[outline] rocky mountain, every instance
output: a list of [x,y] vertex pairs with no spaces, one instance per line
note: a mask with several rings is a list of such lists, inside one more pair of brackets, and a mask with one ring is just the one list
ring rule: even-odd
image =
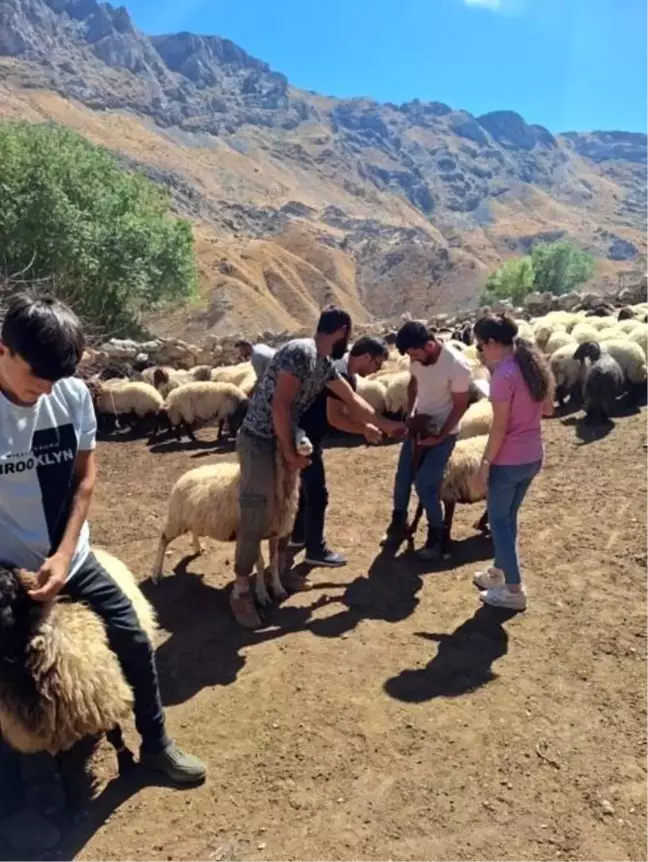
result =
[[158,325],[213,330],[310,322],[322,301],[341,300],[359,317],[451,310],[472,301],[489,271],[508,255],[527,251],[537,240],[569,237],[599,258],[597,281],[600,288],[615,282],[618,272],[644,265],[647,140],[644,134],[615,131],[554,134],[508,110],[475,116],[437,101],[382,105],[367,99],[342,100],[297,90],[284,77],[224,38],[183,33],[148,37],[136,29],[126,9],[90,0],[0,0],[0,115],[61,122],[78,129],[170,188],[177,211],[195,221],[204,291],[198,308],[158,318]]

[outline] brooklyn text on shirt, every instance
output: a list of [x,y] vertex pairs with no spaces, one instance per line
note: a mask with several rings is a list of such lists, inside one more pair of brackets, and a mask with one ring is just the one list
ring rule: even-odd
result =
[[22,453],[18,454],[12,453],[0,456],[0,475],[6,475],[20,473],[42,467],[52,466],[67,462],[74,461],[76,457],[76,453],[73,449],[67,448],[62,450],[38,454],[34,453]]

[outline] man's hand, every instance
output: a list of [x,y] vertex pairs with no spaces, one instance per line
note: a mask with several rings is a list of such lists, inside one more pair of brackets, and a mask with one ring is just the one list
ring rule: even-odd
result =
[[54,554],[44,562],[37,574],[38,587],[29,591],[30,598],[40,602],[48,602],[54,599],[65,584],[69,572],[71,560],[66,556],[58,554]]
[[446,439],[445,436],[439,435],[433,435],[423,438],[419,437],[416,444],[424,448],[436,446],[443,442]]
[[284,456],[286,461],[291,468],[297,470],[303,470],[311,464],[311,460],[305,456],[292,451],[289,455]]
[[375,423],[380,430],[389,436],[397,439],[404,437],[407,433],[407,426],[405,422],[389,420],[380,416],[376,416]]
[[371,424],[367,424],[364,428],[363,432],[365,438],[368,443],[379,443],[382,439],[382,432],[378,428]]

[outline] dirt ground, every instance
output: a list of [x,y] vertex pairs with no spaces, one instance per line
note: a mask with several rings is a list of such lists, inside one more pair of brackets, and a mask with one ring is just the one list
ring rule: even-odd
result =
[[[244,634],[233,625],[227,605],[233,547],[211,543],[203,557],[189,559],[189,541],[179,539],[166,558],[167,578],[156,588],[147,579],[169,490],[183,470],[219,459],[211,429],[202,430],[198,446],[160,443],[150,451],[144,441],[102,442],[99,447],[100,481],[92,517],[94,541],[124,559],[135,570],[158,611],[164,632],[158,655],[161,683],[172,737],[208,762],[210,773],[205,786],[188,791],[146,784],[140,775],[117,781],[115,754],[104,744],[93,762],[101,792],[59,848],[58,858],[185,860],[255,859],[646,860],[646,414],[623,417],[606,437],[586,438],[573,416],[546,421],[547,466],[533,487],[521,516],[521,548],[530,600],[527,612],[511,618],[480,606],[470,575],[491,553],[490,543],[471,529],[483,507],[457,507],[453,560],[430,571],[406,553],[395,559],[380,557],[378,542],[388,518],[397,447],[331,447],[325,455],[330,494],[327,538],[350,559],[346,569],[313,571],[314,590],[292,596],[269,614],[266,630]],[[127,741],[136,752],[138,739],[130,726]]]

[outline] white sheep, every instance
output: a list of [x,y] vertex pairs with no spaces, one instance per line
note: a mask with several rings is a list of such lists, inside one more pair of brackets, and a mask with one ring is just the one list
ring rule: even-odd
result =
[[357,374],[356,378],[357,392],[374,410],[378,414],[384,414],[385,410],[386,394],[386,387],[378,380],[370,380]]
[[576,324],[571,331],[571,335],[579,344],[596,340],[599,334],[599,330],[592,326],[587,319]]
[[470,405],[462,417],[459,423],[458,438],[460,440],[489,433],[493,422],[493,411],[491,402],[485,398]]
[[406,414],[408,405],[407,393],[409,382],[411,376],[409,371],[402,371],[386,378],[387,382],[385,394],[385,413],[397,416]]
[[563,346],[554,352],[550,358],[550,367],[556,383],[555,398],[559,405],[562,406],[567,396],[577,399],[581,395],[583,376],[583,369],[580,362],[573,357],[579,344],[575,343]]
[[248,400],[244,393],[232,383],[207,381],[185,384],[171,391],[159,412],[158,422],[152,436],[154,438],[162,420],[166,419],[169,429],[175,431],[177,438],[181,436],[182,428],[192,441],[196,441],[193,431],[197,424],[213,421],[218,424],[218,440],[222,437],[226,420],[233,434],[237,432],[248,408]]
[[241,382],[250,377],[254,372],[251,362],[245,361],[232,366],[224,366],[216,367],[211,370],[211,380],[214,382],[227,382],[240,386]]
[[[476,480],[488,439],[488,434],[458,440],[447,463],[439,495],[444,507],[444,517],[441,549],[443,557],[448,555],[451,538],[451,532],[456,504],[466,504],[479,502],[485,500],[485,491]],[[414,518],[409,529],[410,537],[415,534],[423,512],[423,506],[419,500]],[[487,517],[486,513],[479,522],[483,530]]]
[[638,343],[627,338],[623,339],[609,340],[602,342],[602,347],[616,360],[623,370],[627,383],[633,385],[641,385],[645,384],[647,377],[646,356]]
[[91,393],[98,420],[107,416],[115,417],[115,425],[118,417],[124,419],[133,424],[146,420],[157,418],[164,402],[159,392],[151,385],[142,381],[122,381],[110,383],[96,380],[88,380],[88,387]]
[[[202,553],[200,538],[204,536],[223,542],[235,542],[240,527],[240,464],[236,461],[226,461],[193,469],[184,474],[176,483],[170,495],[165,523],[162,530],[152,572],[152,582],[158,583],[163,574],[164,557],[168,545],[180,535],[191,533],[195,554]],[[270,573],[273,592],[277,598],[284,598],[286,593],[281,582],[280,540],[285,539],[292,531],[297,511],[299,495],[299,471],[289,468],[277,446],[275,468],[275,481],[276,495],[271,507],[272,511],[265,537],[269,542]],[[265,580],[265,561],[260,547],[256,568],[256,597],[263,606],[270,601]],[[312,444],[301,428],[297,428],[295,436],[296,449],[301,455],[310,456],[313,450]]]
[[638,344],[643,351],[644,355],[648,357],[648,324],[642,323],[640,328],[635,329],[628,335],[628,340]]
[[[125,679],[118,659],[109,646],[105,626],[101,617],[83,603],[58,600],[43,605],[28,598],[27,591],[35,582],[36,575],[2,565],[0,571],[0,734],[13,749],[28,754],[44,751],[54,755],[67,750],[83,737],[106,733],[120,755],[125,751],[119,723],[132,712],[134,694]],[[98,561],[131,601],[140,625],[154,644],[157,628],[155,613],[141,592],[133,576],[126,566],[106,551],[93,549]]]
[[551,355],[558,349],[564,346],[572,344],[576,346],[578,342],[572,335],[565,331],[558,330],[552,333],[545,345],[544,352],[547,355]]

